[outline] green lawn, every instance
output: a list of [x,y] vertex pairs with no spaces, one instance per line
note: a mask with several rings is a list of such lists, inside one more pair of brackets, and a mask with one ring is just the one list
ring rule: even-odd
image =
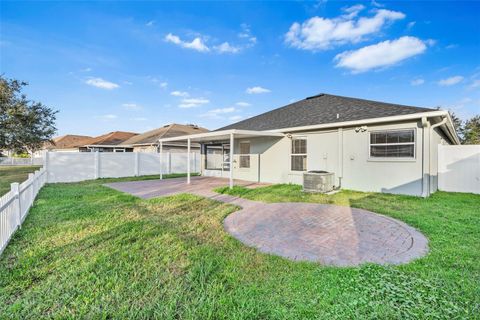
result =
[[18,182],[20,183],[24,181],[28,178],[28,173],[32,173],[40,168],[40,166],[0,166],[0,197],[9,191],[10,191],[10,184],[14,182]]
[[47,185],[41,192],[25,223],[0,258],[0,319],[78,318],[205,319],[378,319],[449,319],[480,318],[480,196],[468,194],[437,193],[428,199],[400,196],[343,191],[333,196],[302,194],[298,186],[282,185],[252,190],[236,187],[232,193],[253,199],[269,201],[308,201],[346,205],[364,208],[400,219],[418,228],[429,238],[430,253],[426,257],[402,266],[365,265],[357,268],[324,267],[315,263],[298,263],[274,256],[262,254],[230,237],[223,229],[222,220],[235,210],[234,206],[191,195],[182,195],[159,199],[143,200],[103,187],[102,183],[114,180],[98,180],[80,183]]

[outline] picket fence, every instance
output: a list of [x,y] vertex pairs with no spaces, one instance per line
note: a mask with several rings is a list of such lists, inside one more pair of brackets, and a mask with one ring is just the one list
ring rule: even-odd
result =
[[[74,182],[100,178],[110,178],[160,174],[183,173],[187,172],[187,165],[188,157],[187,153],[165,153],[161,156],[157,153],[110,153],[88,152],[77,153],[71,152],[45,152],[43,159],[43,168],[30,175],[27,180],[20,184],[12,182],[10,191],[0,198],[0,255],[4,250],[15,231],[20,228],[29,211],[39,191],[45,183]],[[192,153],[190,159],[190,170],[194,173],[200,171],[200,154]]]
[[8,157],[0,157],[0,166],[5,166],[32,165],[43,165],[43,158],[41,157],[26,158]]
[[0,198],[0,256],[15,231],[20,228],[28,213],[39,191],[47,181],[47,175],[45,167],[40,169],[40,170],[30,173],[27,180],[20,184],[16,183],[11,183],[11,190]]

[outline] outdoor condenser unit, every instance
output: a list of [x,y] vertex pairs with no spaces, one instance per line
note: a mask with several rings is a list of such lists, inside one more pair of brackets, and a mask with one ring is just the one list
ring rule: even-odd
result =
[[329,172],[325,171],[309,171],[303,174],[303,191],[308,192],[313,192],[324,193],[332,191],[334,188],[334,173]]

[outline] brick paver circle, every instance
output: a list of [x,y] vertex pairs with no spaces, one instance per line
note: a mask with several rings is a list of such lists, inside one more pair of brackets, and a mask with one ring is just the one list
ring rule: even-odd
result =
[[294,260],[315,261],[325,265],[346,266],[355,266],[364,263],[395,264],[405,263],[426,254],[428,250],[426,238],[413,228],[397,220],[364,210],[348,207],[302,203],[279,203],[271,204],[257,203],[257,205],[247,205],[241,210],[233,213],[226,218],[224,222],[225,228],[231,235],[247,245],[254,247],[263,252],[277,255]]
[[[212,191],[215,187],[226,186],[226,180],[212,177],[193,177],[190,185],[183,178],[173,179],[111,183],[107,186],[144,198],[149,198],[184,193],[191,193],[220,201],[237,205],[242,208],[228,216],[224,222],[225,230],[245,244],[266,253],[278,255],[289,259],[313,261],[327,265],[344,266],[354,266],[364,263],[401,264],[423,256],[428,252],[428,241],[421,233],[401,221],[361,209],[339,206],[308,203],[278,203],[268,204],[216,193]],[[257,184],[237,180],[237,184],[253,187]]]

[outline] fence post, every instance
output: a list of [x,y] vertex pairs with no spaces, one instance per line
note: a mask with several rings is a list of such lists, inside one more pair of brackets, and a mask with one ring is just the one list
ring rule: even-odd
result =
[[44,166],[46,173],[45,172],[46,176],[46,182],[49,182],[49,152],[47,151],[45,151],[44,156]]
[[33,203],[34,199],[34,194],[35,180],[35,175],[33,173],[29,173],[28,178],[28,179],[30,182],[29,186],[30,192],[30,204],[29,208]]
[[199,172],[197,170],[197,159],[196,152],[193,152],[193,159],[194,163],[193,168],[194,166],[194,171],[195,173]]
[[134,152],[134,176],[139,176],[139,154],[138,152]]
[[21,225],[21,205],[19,189],[19,183],[15,182],[11,184],[11,192],[15,199],[14,201],[15,205],[14,207],[16,212],[15,211],[15,215],[17,218],[17,225],[20,229]]
[[98,179],[100,175],[100,160],[99,151],[95,151],[94,154],[94,179]]
[[167,154],[167,173],[169,174],[173,173],[171,171],[171,154],[169,151]]

